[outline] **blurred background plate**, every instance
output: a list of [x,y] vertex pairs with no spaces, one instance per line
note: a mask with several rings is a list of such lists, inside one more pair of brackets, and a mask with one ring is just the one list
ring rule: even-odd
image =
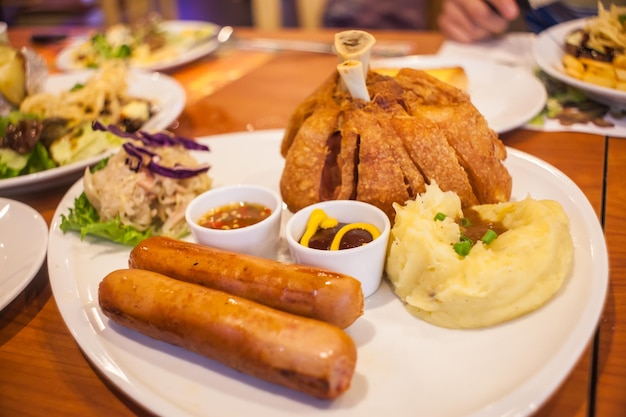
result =
[[[187,20],[171,20],[162,22],[161,26],[165,31],[179,34],[186,31],[199,30],[203,30],[210,34],[205,38],[201,39],[185,48],[181,49],[177,55],[168,57],[154,62],[143,64],[130,64],[134,68],[155,71],[163,71],[175,68],[194,61],[215,51],[220,44],[215,36],[219,30],[219,26],[212,23]],[[57,54],[56,64],[57,68],[64,71],[84,69],[84,66],[76,62],[74,56],[75,52],[80,45],[88,41],[89,37],[81,37],[74,40]]]
[[[160,131],[165,129],[173,123],[183,110],[186,100],[186,94],[184,89],[174,78],[161,73],[136,70],[131,70],[128,76],[128,95],[143,98],[156,102],[159,111],[142,126],[142,130],[151,131]],[[6,196],[46,189],[72,182],[81,176],[85,168],[94,164],[110,153],[106,153],[70,164],[35,173],[12,178],[0,179],[0,195]],[[93,72],[93,70],[85,70],[66,73],[49,75],[45,87],[45,91],[57,94],[68,90],[78,83],[84,82]],[[112,148],[111,152],[117,150]]]
[[39,213],[29,206],[20,202],[0,197],[0,310],[7,306],[11,301],[15,299],[37,274],[46,257],[48,236],[48,228],[46,223]]
[[468,93],[473,104],[485,118],[492,129],[499,133],[503,133],[523,125],[539,113],[544,107],[547,99],[547,95],[543,84],[532,74],[522,67],[514,67],[487,60],[433,56],[421,56],[416,55],[401,58],[383,59],[372,61],[372,67],[379,68],[400,68],[405,67],[419,69],[439,68],[459,66],[463,68],[468,78]]
[[586,19],[578,19],[554,26],[540,33],[537,38],[533,52],[538,66],[547,74],[567,84],[579,89],[590,98],[604,104],[608,105],[614,110],[621,111],[626,110],[626,91],[622,91],[615,89],[589,83],[566,74],[562,62],[562,58],[565,53],[564,48],[566,35],[576,29],[583,27]]

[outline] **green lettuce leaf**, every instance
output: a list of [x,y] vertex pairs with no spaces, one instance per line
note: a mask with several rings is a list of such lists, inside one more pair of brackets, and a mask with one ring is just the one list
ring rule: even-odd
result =
[[131,246],[135,246],[146,238],[152,236],[152,232],[148,230],[144,232],[139,231],[131,226],[123,225],[118,217],[113,220],[104,222],[100,221],[100,217],[83,192],[74,200],[74,207],[69,209],[69,213],[66,217],[64,214],[59,228],[65,233],[72,231],[80,232],[81,241],[88,235],[99,237],[125,245]]
[[53,160],[61,166],[78,162],[104,153],[108,150],[121,146],[126,140],[109,132],[98,131],[94,131],[90,122],[83,122],[75,127],[72,132],[57,139],[50,145],[49,152]]
[[30,174],[57,167],[57,165],[50,157],[49,153],[42,144],[38,142],[31,152],[22,155],[10,149],[6,148],[0,149],[0,179],[12,178],[22,175]]
[[29,160],[30,154],[20,154],[13,150],[9,148],[0,148],[0,179],[10,178],[15,177],[19,175],[21,170],[25,167]]
[[38,142],[31,153],[30,157],[26,166],[19,175],[29,174],[46,170],[59,166],[54,162],[50,156],[48,151],[42,143]]

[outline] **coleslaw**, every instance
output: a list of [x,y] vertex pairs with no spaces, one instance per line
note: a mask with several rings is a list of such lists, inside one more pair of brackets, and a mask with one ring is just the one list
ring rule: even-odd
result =
[[[180,238],[190,233],[184,215],[187,206],[197,195],[211,188],[212,180],[208,174],[209,166],[199,164],[189,150],[209,151],[208,147],[197,144],[193,141],[165,133],[153,134],[142,132],[135,134],[122,133],[109,125],[108,130],[121,134],[126,141],[121,150],[92,169],[87,168],[83,177],[84,191],[75,201],[74,207],[69,209],[69,214],[62,217],[61,229],[64,233],[73,230],[81,233],[81,240],[89,234],[124,244],[134,246],[146,237],[158,235]],[[96,123],[94,129],[106,129]]]

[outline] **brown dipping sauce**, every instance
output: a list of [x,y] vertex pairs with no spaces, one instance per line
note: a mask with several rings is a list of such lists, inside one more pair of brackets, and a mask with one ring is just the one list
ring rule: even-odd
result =
[[[308,246],[313,249],[330,250],[330,246],[335,236],[341,228],[348,223],[340,223],[333,227],[325,229],[323,228],[318,228],[315,234],[310,239]],[[339,246],[339,250],[359,247],[364,245],[373,241],[373,237],[367,230],[356,228],[348,231],[342,238]]]
[[243,228],[260,222],[269,216],[272,212],[270,208],[256,203],[240,202],[236,202],[212,209],[199,218],[198,224],[204,227],[221,230],[229,230]]
[[465,221],[462,219],[457,219],[457,223],[459,223],[461,229],[461,233],[472,240],[472,242],[478,242],[484,235],[490,229],[497,233],[498,236],[507,231],[508,229],[500,222],[493,222],[485,221],[476,210],[470,208],[463,211]]

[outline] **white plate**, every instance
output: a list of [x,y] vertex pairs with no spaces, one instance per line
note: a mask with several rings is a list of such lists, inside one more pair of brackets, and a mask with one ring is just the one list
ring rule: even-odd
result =
[[385,59],[372,61],[372,67],[382,67],[397,68],[404,67],[421,69],[459,66],[463,68],[468,78],[468,92],[472,102],[488,122],[490,127],[498,133],[503,133],[523,125],[542,110],[547,100],[547,95],[544,87],[539,80],[523,68],[507,66],[486,60],[476,60],[464,58],[453,58],[434,56],[410,56],[401,58]]
[[[207,55],[215,51],[219,45],[216,35],[220,27],[209,22],[191,21],[164,21],[161,26],[165,31],[170,32],[179,33],[188,30],[201,29],[199,28],[207,29],[214,35],[212,36],[193,44],[188,48],[183,50],[177,55],[166,60],[154,62],[143,65],[134,64],[134,67],[146,70],[159,71],[163,71],[175,68],[194,61]],[[74,53],[78,47],[89,39],[88,37],[80,37],[73,41],[59,52],[56,59],[56,64],[57,68],[64,71],[81,69],[85,67],[77,63],[74,58]]]
[[[128,74],[128,94],[135,97],[149,99],[158,103],[158,112],[141,127],[144,131],[159,131],[167,128],[180,114],[185,106],[186,98],[185,90],[174,78],[161,73],[133,70]],[[35,173],[12,178],[0,179],[0,195],[15,195],[50,188],[71,182],[81,176],[85,168],[99,161],[104,155],[100,155],[70,164]],[[56,94],[69,89],[77,83],[84,82],[94,71],[84,70],[62,74],[53,74],[48,77],[44,90]]]
[[[358,362],[351,388],[335,401],[325,402],[249,377],[182,349],[157,341],[112,323],[102,314],[97,301],[97,287],[102,278],[111,270],[127,267],[129,248],[94,239],[81,240],[73,233],[65,235],[59,230],[60,218],[83,188],[78,181],[58,205],[50,230],[48,265],[53,293],[65,322],[85,354],[114,384],[151,411],[163,416],[216,416],[251,415],[261,417],[302,416],[369,416],[392,415],[398,417],[422,415],[432,417],[530,415],[547,399],[567,376],[580,357],[595,330],[603,307],[608,281],[608,262],[604,238],[596,215],[583,193],[570,179],[549,164],[511,148],[506,164],[514,178],[513,197],[520,200],[529,194],[538,199],[550,198],[560,201],[571,219],[571,229],[575,245],[575,269],[557,296],[540,309],[517,320],[481,330],[451,330],[433,326],[410,315],[385,281],[377,293],[366,299],[365,313],[347,331],[358,345]],[[216,136],[202,140],[213,150],[204,156],[212,165],[210,172],[217,185],[249,183],[278,188],[283,162],[279,150],[282,130]]]
[[48,237],[48,228],[45,221],[36,210],[29,206],[17,201],[0,197],[0,310],[4,309],[9,303],[15,299],[35,276],[43,263],[46,256]]
[[553,26],[543,31],[538,36],[533,51],[537,65],[545,72],[551,76],[565,83],[580,89],[589,97],[601,103],[606,104],[617,110],[626,110],[626,92],[589,83],[575,78],[566,74],[562,62],[562,58],[565,53],[564,48],[566,35],[576,29],[583,27],[586,19],[578,19]]

